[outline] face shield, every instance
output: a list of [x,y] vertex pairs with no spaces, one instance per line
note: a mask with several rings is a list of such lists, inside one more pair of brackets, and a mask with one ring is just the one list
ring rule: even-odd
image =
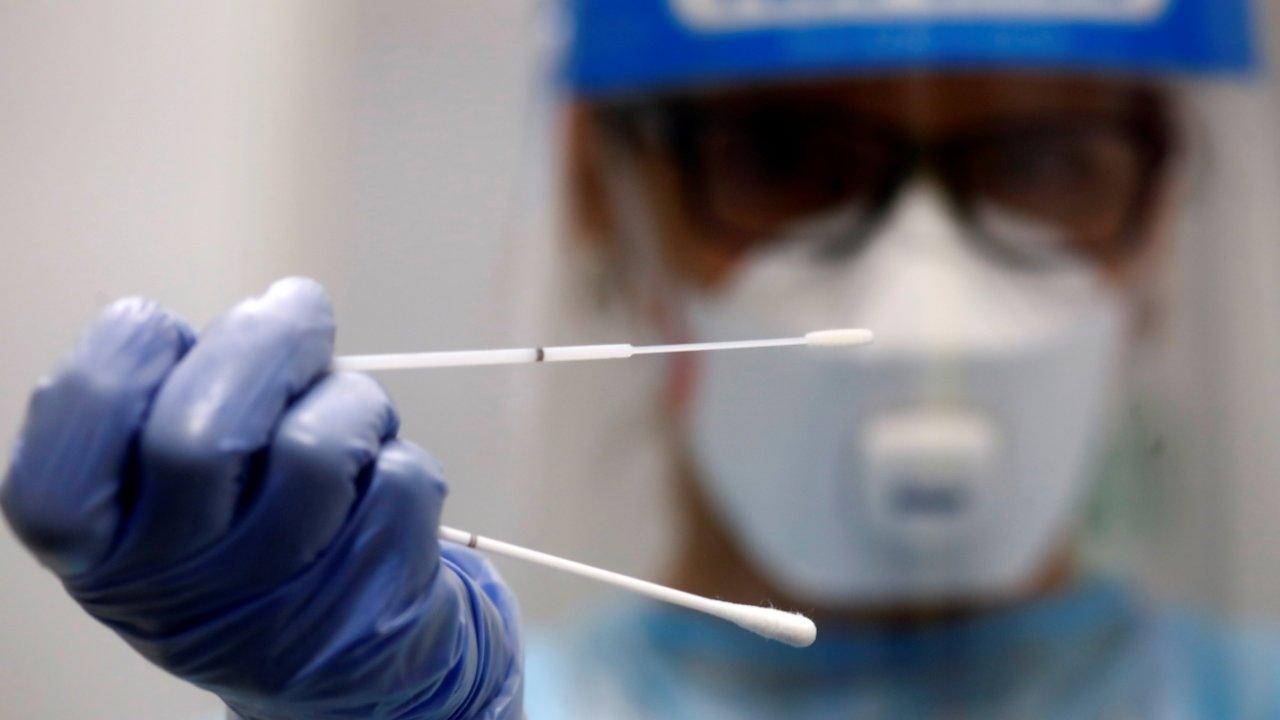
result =
[[[1277,421],[1277,332],[1256,327],[1279,273],[1272,239],[1280,221],[1266,189],[1278,187],[1273,143],[1250,142],[1275,114],[1256,76],[1246,7],[1237,3],[1047,1],[912,5],[669,1],[571,4],[564,66],[569,97],[566,175],[550,181],[570,191],[554,224],[555,252],[524,250],[523,269],[542,262],[542,289],[520,308],[526,323],[593,340],[711,341],[794,335],[822,327],[868,326],[879,338],[873,349],[807,360],[764,352],[677,359],[633,374],[597,370],[609,403],[583,377],[543,386],[542,406],[581,400],[557,440],[536,442],[549,476],[594,508],[675,506],[628,537],[624,558],[652,561],[714,525],[772,588],[809,606],[842,608],[1003,602],[1092,573],[1116,573],[1237,605],[1272,588],[1250,571],[1267,550],[1251,534],[1250,497],[1267,497],[1280,462],[1257,423]],[[617,523],[604,521],[585,546],[608,548]]]

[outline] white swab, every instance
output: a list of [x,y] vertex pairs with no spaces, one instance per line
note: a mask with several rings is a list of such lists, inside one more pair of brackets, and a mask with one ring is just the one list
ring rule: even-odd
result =
[[815,624],[803,615],[765,607],[738,604],[708,598],[580,563],[463,531],[442,526],[439,530],[439,538],[476,549],[530,562],[603,582],[658,600],[674,604],[726,620],[754,633],[796,647],[807,647],[815,641],[817,630]]
[[859,345],[872,342],[873,332],[863,329],[816,330],[800,337],[759,340],[640,346],[617,344],[436,352],[346,356],[334,358],[332,370],[366,371],[518,364],[631,358],[637,355],[800,346],[823,348]]

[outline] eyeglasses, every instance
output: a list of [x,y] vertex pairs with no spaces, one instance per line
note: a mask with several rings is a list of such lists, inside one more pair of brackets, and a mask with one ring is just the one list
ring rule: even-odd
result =
[[[811,107],[775,101],[720,103],[678,99],[601,107],[606,126],[636,149],[662,154],[675,169],[680,213],[701,230],[699,235],[729,251],[752,250],[786,234],[791,225],[838,210],[843,222],[824,241],[830,251],[843,255],[859,248],[888,213],[899,193],[918,172],[931,175],[942,187],[955,212],[983,245],[1014,264],[1035,266],[1066,253],[1098,263],[1119,263],[1140,249],[1172,145],[1172,131],[1162,102],[1152,94],[1122,117],[1087,115],[1013,119],[940,138],[918,139],[906,131],[844,108]],[[1019,230],[1029,222],[1054,232],[1037,234],[1054,247],[1036,246]]]

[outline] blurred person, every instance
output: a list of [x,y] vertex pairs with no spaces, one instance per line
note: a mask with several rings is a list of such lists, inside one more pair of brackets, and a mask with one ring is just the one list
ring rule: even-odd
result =
[[1247,71],[1253,64],[1243,6],[1198,0],[927,3],[900,9],[878,3],[634,0],[568,3],[570,35],[564,57],[566,228],[530,246],[556,274],[595,292],[565,293],[574,307],[537,302],[538,312],[593,315],[584,298],[601,299],[650,336],[672,342],[796,335],[820,327],[869,326],[879,338],[869,351],[802,359],[767,352],[678,358],[662,367],[655,446],[667,455],[677,512],[672,584],[714,598],[803,609],[818,620],[819,642],[804,651],[769,643],[714,620],[638,603],[553,637],[523,636],[513,595],[483,559],[434,538],[445,491],[438,465],[399,433],[390,398],[366,376],[329,373],[335,323],[325,295],[313,282],[291,278],[234,308],[200,335],[154,303],[130,299],[111,306],[34,396],[1,497],[13,528],[83,606],[159,666],[217,694],[243,719],[328,718],[691,717],[1280,717],[1280,647],[1271,638],[1149,600],[1133,579],[1099,575],[1081,558],[1075,540],[1114,422],[1126,363],[1161,316],[1152,284],[1185,201],[1188,85],[1175,78]]

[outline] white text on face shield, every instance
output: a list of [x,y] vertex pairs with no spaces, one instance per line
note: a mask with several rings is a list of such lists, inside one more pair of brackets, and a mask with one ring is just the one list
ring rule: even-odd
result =
[[671,0],[674,12],[686,25],[706,32],[758,29],[774,26],[823,25],[894,21],[911,22],[988,19],[995,21],[1091,21],[1137,23],[1155,22],[1167,9],[1171,0]]

